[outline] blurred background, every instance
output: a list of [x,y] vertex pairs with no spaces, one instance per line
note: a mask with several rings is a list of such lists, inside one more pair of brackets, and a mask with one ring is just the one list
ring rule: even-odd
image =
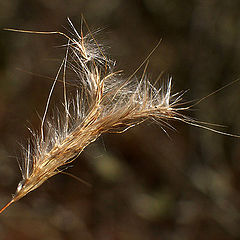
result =
[[[157,124],[150,123],[141,125],[130,130],[123,134],[106,134],[95,143],[89,146],[79,158],[69,167],[68,172],[87,181],[92,187],[80,183],[73,178],[60,174],[50,179],[39,188],[6,210],[0,217],[0,239],[7,240],[49,240],[79,240],[157,240],[207,239],[227,240],[240,238],[240,141],[236,138],[224,136],[177,122],[171,122],[176,131],[167,129],[168,137]],[[31,0],[0,0],[0,28],[11,28],[42,31],[65,31],[70,28],[66,18],[70,17],[76,28],[80,28],[81,14],[83,14],[92,30],[102,29],[96,40],[106,45],[108,54],[117,61],[117,69],[122,69],[128,77],[141,63],[161,38],[161,44],[151,57],[148,70],[150,79],[154,82],[160,73],[164,71],[163,80],[173,76],[173,92],[190,89],[184,96],[185,101],[200,99],[240,77],[240,2],[236,0],[227,1],[219,0],[171,0],[88,0]],[[27,128],[39,129],[50,86],[65,52],[61,45],[66,42],[62,37],[51,35],[47,36],[16,33],[0,30],[0,204],[3,205],[11,198],[21,177],[16,158],[21,159],[21,144],[25,145],[30,134]],[[209,97],[185,114],[201,121],[221,124],[228,126],[219,130],[240,135],[240,86],[238,82],[233,85]],[[60,104],[58,96],[62,95],[62,84],[57,84],[52,106]]]

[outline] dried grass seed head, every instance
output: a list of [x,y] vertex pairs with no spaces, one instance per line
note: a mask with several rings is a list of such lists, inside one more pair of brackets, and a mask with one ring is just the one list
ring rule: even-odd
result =
[[[114,131],[119,132],[124,131],[148,119],[155,119],[161,124],[167,123],[168,119],[177,119],[187,122],[191,120],[183,117],[178,111],[186,108],[177,108],[182,96],[183,95],[179,94],[171,95],[171,79],[160,88],[158,89],[150,83],[147,77],[145,68],[142,76],[139,80],[135,75],[138,69],[129,78],[125,79],[121,76],[121,71],[114,71],[115,62],[107,58],[104,53],[103,47],[98,44],[90,31],[84,36],[82,29],[79,34],[69,19],[68,20],[73,32],[70,37],[63,33],[57,32],[51,32],[48,34],[60,34],[66,37],[68,41],[66,45],[66,53],[51,89],[42,122],[40,134],[36,133],[32,131],[32,137],[24,151],[24,158],[21,166],[22,178],[12,199],[0,212],[12,203],[20,199],[30,192],[36,189],[48,179],[60,172],[62,167],[71,162],[92,142],[96,140],[102,133],[109,131]],[[64,99],[64,108],[63,112],[57,111],[53,117],[54,121],[46,119],[50,100],[57,80],[59,79],[60,71],[63,71]],[[74,97],[70,97],[66,90],[67,73],[71,71],[75,73],[77,85]],[[148,60],[148,57],[139,68]]]

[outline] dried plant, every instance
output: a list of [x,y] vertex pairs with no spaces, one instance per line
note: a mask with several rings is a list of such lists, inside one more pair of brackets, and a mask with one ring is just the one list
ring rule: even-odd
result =
[[[106,57],[103,46],[97,43],[92,33],[88,28],[88,33],[84,36],[82,28],[79,34],[69,20],[73,33],[69,36],[60,32],[35,32],[10,29],[14,31],[44,34],[60,34],[67,38],[66,50],[66,54],[59,69],[50,91],[42,121],[40,134],[31,131],[32,137],[24,151],[24,156],[23,163],[19,165],[22,173],[22,179],[18,185],[16,192],[12,197],[12,200],[0,210],[0,213],[6,209],[10,204],[17,201],[40,186],[49,178],[61,172],[62,167],[76,159],[86,146],[96,140],[99,136],[105,132],[122,132],[149,119],[156,120],[162,128],[165,126],[170,127],[168,120],[175,119],[208,129],[209,128],[181,114],[180,111],[188,109],[190,107],[184,107],[181,102],[183,93],[171,94],[171,78],[167,83],[163,83],[159,89],[150,83],[146,75],[146,67],[144,68],[143,73],[140,79],[135,76],[139,69],[146,65],[150,56],[155,49],[150,54],[140,66],[129,78],[123,79],[121,71],[115,71],[115,62]],[[59,110],[50,120],[46,118],[51,97],[56,83],[60,77],[62,71],[64,89],[63,93],[64,103],[64,110],[61,115]],[[67,82],[66,75],[68,71],[74,71],[76,78],[76,88],[75,97],[70,97],[66,89]]]

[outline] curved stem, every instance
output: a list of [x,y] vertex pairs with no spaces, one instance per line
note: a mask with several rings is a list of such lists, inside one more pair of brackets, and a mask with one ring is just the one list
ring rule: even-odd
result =
[[0,211],[0,214],[14,202],[14,200],[9,201]]

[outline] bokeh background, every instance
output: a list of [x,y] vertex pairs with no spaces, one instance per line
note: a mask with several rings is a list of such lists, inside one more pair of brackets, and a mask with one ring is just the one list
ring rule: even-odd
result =
[[[123,134],[106,134],[90,147],[69,167],[68,172],[88,181],[93,187],[87,186],[66,175],[61,174],[50,179],[38,189],[12,206],[0,216],[0,239],[7,240],[66,240],[157,240],[208,239],[227,240],[240,238],[240,141],[236,138],[224,136],[176,122],[171,122],[176,131],[167,129],[168,137],[158,125],[150,123],[139,126]],[[92,30],[103,29],[96,39],[108,46],[107,51],[117,62],[117,69],[124,69],[126,76],[130,75],[141,63],[161,38],[161,45],[151,57],[148,70],[149,76],[153,82],[162,71],[164,80],[172,75],[174,92],[190,89],[183,98],[187,101],[200,99],[240,77],[240,2],[236,0],[225,1],[221,0],[131,0],[127,1],[119,0],[0,0],[0,28],[12,28],[43,31],[66,31],[70,28],[65,17],[70,17],[76,27],[80,28],[81,14],[83,14]],[[60,62],[64,55],[63,38],[53,35],[47,36],[15,33],[0,30],[0,202],[3,206],[15,191],[17,184],[21,177],[15,157],[21,158],[21,144],[26,144],[26,139],[30,136],[27,126],[38,129],[50,87]],[[223,124],[228,127],[219,129],[227,132],[240,134],[240,86],[238,82],[209,97],[185,114],[201,121]],[[58,83],[52,105],[59,105],[59,99],[62,94],[62,85]]]

